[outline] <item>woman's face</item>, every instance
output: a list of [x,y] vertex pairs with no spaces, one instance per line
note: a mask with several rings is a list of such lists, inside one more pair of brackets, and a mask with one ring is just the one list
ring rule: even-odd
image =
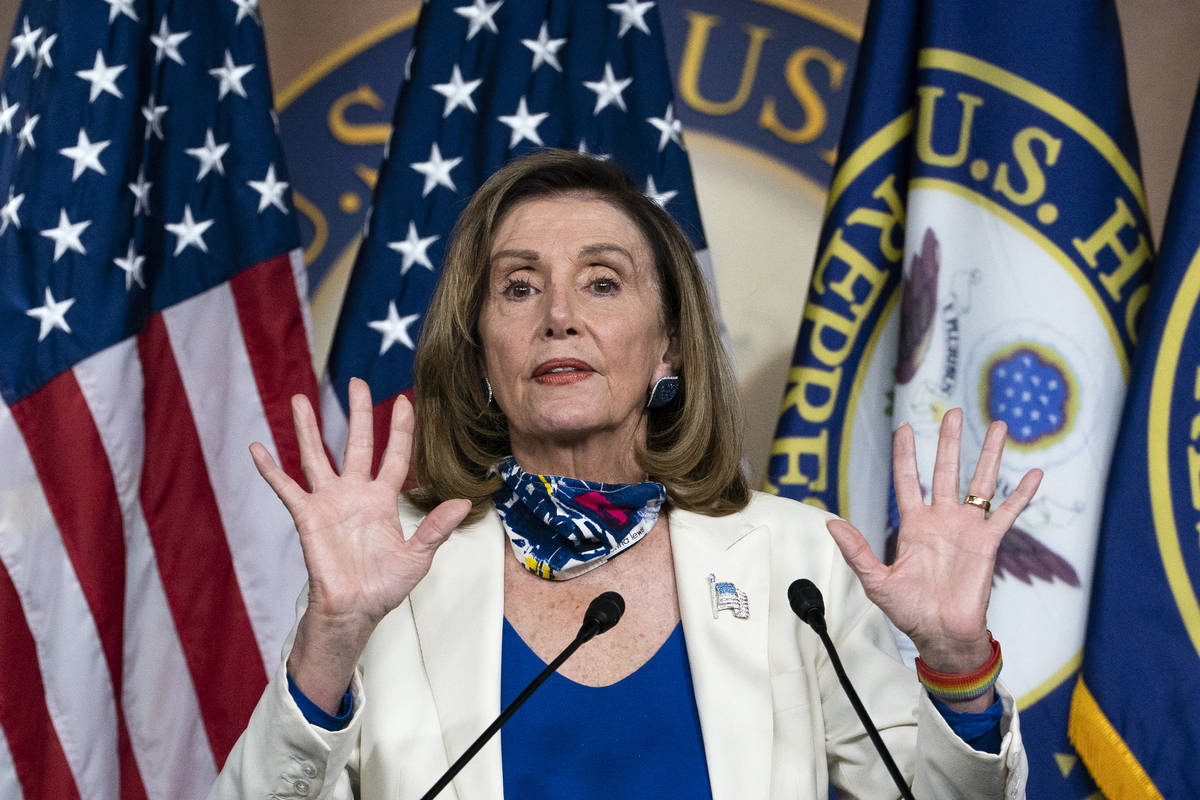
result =
[[486,371],[499,406],[507,417],[514,454],[537,452],[547,447],[613,444],[617,459],[630,452],[633,442],[644,442],[644,411],[648,385],[671,373],[671,341],[661,319],[660,289],[648,245],[639,229],[623,211],[605,201],[583,195],[529,200],[512,208],[502,220],[491,248],[487,294],[479,320]]

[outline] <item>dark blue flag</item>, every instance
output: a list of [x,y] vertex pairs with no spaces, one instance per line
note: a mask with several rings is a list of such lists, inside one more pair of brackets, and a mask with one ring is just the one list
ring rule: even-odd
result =
[[675,110],[658,11],[653,2],[556,0],[539,4],[498,0],[434,0],[422,7],[393,120],[393,132],[379,177],[367,232],[352,273],[331,349],[328,373],[336,404],[326,395],[326,438],[339,453],[348,381],[352,376],[367,379],[376,403],[376,432],[385,431],[392,398],[411,389],[413,357],[427,306],[438,279],[449,233],[472,192],[494,171],[514,157],[543,146],[566,148],[613,159],[681,224],[706,263],[706,247],[688,160]]
[[[889,468],[891,431],[904,421],[914,425],[922,479],[929,484],[939,421],[949,407],[964,408],[964,452],[976,454],[990,421],[1006,420],[1009,434],[998,499],[1032,466],[1047,470],[1042,489],[1000,547],[988,623],[1005,650],[1004,681],[1017,699],[1031,767],[1030,798],[1083,798],[1093,791],[1066,738],[1067,707],[1081,653],[1104,482],[1126,383],[1151,252],[1114,4],[1089,0],[942,3],[925,0],[876,0],[870,9],[806,306],[768,469],[768,489],[829,508],[854,522],[884,557],[894,544],[897,517]],[[964,486],[975,460],[964,457]]]
[[1200,603],[1196,600],[1200,574],[1200,360],[1200,106],[1198,94],[1175,183],[1150,293],[1110,478],[1098,553],[1083,668],[1072,702],[1071,738],[1103,792],[1113,800],[1200,797],[1200,774],[1195,761],[1200,748],[1200,703],[1195,684],[1200,671]]

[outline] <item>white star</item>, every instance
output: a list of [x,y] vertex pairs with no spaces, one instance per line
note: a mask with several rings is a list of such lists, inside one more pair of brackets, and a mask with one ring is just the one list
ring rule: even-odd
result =
[[231,0],[238,8],[235,25],[241,22],[244,18],[248,17],[257,22],[258,0]]
[[151,95],[146,106],[142,107],[141,112],[146,121],[146,125],[144,138],[149,139],[152,133],[160,140],[164,139],[164,134],[161,126],[163,117],[170,107],[166,106],[160,106],[156,105],[153,95]]
[[437,142],[432,144],[429,161],[411,163],[409,166],[426,177],[421,197],[427,196],[435,186],[441,185],[453,191],[457,191],[449,172],[462,161],[461,157],[450,159],[442,159]]
[[165,13],[160,22],[160,26],[157,34],[151,34],[149,38],[156,49],[155,64],[161,63],[164,58],[169,58],[181,66],[186,64],[177,46],[191,35],[190,31],[185,31],[173,33],[169,28]]
[[108,140],[93,143],[89,141],[86,130],[81,128],[77,137],[76,146],[59,149],[59,153],[73,160],[73,168],[72,183],[89,168],[105,176],[106,172],[99,160],[99,155],[112,141]]
[[208,128],[206,132],[205,141],[202,147],[184,149],[186,153],[196,158],[200,164],[197,178],[197,182],[203,179],[214,168],[218,174],[224,175],[222,157],[229,148],[229,144],[225,143],[218,145],[215,141],[212,129]]
[[5,133],[12,134],[12,122],[14,115],[21,105],[18,103],[10,105],[5,95],[0,95],[0,133]]
[[136,183],[126,184],[135,197],[135,203],[134,216],[144,213],[148,213],[149,209],[149,193],[152,183],[145,181],[144,170],[144,166],[140,166]]
[[643,194],[664,209],[665,205],[679,193],[676,191],[659,191],[652,175],[648,175],[646,188]]
[[234,64],[230,50],[226,50],[223,67],[209,69],[209,74],[219,80],[218,100],[222,100],[230,91],[246,99],[247,94],[241,82],[243,77],[254,68],[253,64],[239,66]]
[[125,289],[130,291],[135,281],[140,287],[145,288],[142,272],[142,267],[146,257],[137,253],[134,240],[130,239],[125,258],[115,258],[113,263],[125,272]]
[[262,181],[247,181],[250,187],[260,194],[258,213],[260,214],[269,206],[273,205],[285,214],[289,213],[287,208],[283,201],[283,192],[289,187],[289,182],[277,181],[274,164],[270,163],[266,175]]
[[71,223],[64,209],[60,209],[60,216],[58,225],[54,228],[41,231],[41,235],[54,241],[55,245],[53,262],[57,262],[64,253],[69,249],[86,256],[86,251],[81,242],[80,235],[92,222],[86,220],[76,223]]
[[471,81],[464,81],[458,65],[453,65],[452,74],[448,83],[435,84],[430,88],[447,98],[444,107],[443,118],[447,118],[453,110],[460,106],[465,107],[475,114],[477,110],[471,95],[482,82],[482,78]]
[[134,0],[103,0],[110,5],[108,22],[110,26],[119,14],[123,14],[133,20],[138,22],[138,18],[133,8],[133,4]]
[[493,18],[495,13],[503,3],[503,0],[498,0],[494,3],[488,3],[484,0],[473,0],[472,6],[455,7],[454,12],[469,20],[467,40],[471,40],[484,26],[492,33],[499,33]]
[[414,223],[410,220],[406,240],[391,242],[386,245],[391,249],[402,254],[403,258],[400,274],[405,276],[414,263],[419,264],[432,272],[434,268],[427,254],[428,247],[441,237],[437,235],[421,238],[418,233]]
[[593,114],[598,115],[601,110],[611,104],[615,104],[623,111],[628,111],[621,94],[633,82],[632,78],[617,80],[612,70],[611,64],[606,62],[604,69],[604,74],[599,81],[584,81],[583,86],[597,94],[596,103]]
[[527,109],[526,100],[523,95],[519,100],[518,108],[512,116],[499,116],[498,120],[512,129],[509,148],[513,148],[520,142],[526,139],[540,146],[544,144],[537,131],[537,126],[548,117],[549,113],[530,114]]
[[562,72],[562,68],[557,59],[557,51],[567,42],[567,38],[555,39],[550,39],[548,32],[548,23],[543,21],[537,40],[524,39],[520,41],[534,53],[531,72],[535,72],[543,64],[548,64],[557,71]]
[[26,311],[27,315],[39,320],[40,326],[38,341],[43,341],[50,332],[56,328],[70,334],[71,330],[65,319],[65,314],[75,301],[73,297],[60,301],[55,301],[48,286],[45,290],[45,303],[42,307],[31,308]]
[[74,74],[91,83],[89,103],[94,102],[101,92],[106,92],[120,98],[124,97],[115,84],[116,77],[127,68],[123,65],[108,67],[105,62],[101,51],[97,49],[92,69],[79,71]]
[[19,144],[18,155],[22,154],[26,146],[32,149],[36,147],[33,135],[33,130],[40,118],[40,115],[33,115],[28,117],[18,134]]
[[660,131],[660,137],[657,150],[662,153],[668,142],[672,141],[682,148],[683,146],[680,136],[682,131],[682,125],[680,121],[675,119],[672,104],[668,103],[666,110],[662,118],[651,117],[646,119],[650,124]]
[[4,233],[10,223],[18,230],[21,226],[18,212],[25,195],[23,194],[14,196],[14,189],[10,186],[9,188],[8,199],[4,206],[0,208],[0,236]]
[[382,334],[382,341],[379,355],[383,355],[394,343],[399,342],[411,350],[415,350],[415,346],[409,334],[408,329],[411,324],[420,318],[420,314],[414,314],[400,318],[394,301],[389,301],[386,319],[367,322],[368,326]]
[[610,155],[599,153],[592,153],[589,149],[585,139],[581,139],[577,150],[579,154],[586,155],[600,161],[607,161],[611,159]]
[[50,50],[57,40],[58,34],[51,34],[42,41],[38,48],[37,55],[37,63],[34,73],[34,77],[39,76],[43,66],[53,68],[54,66],[51,56]]
[[632,26],[649,35],[650,31],[644,19],[645,13],[654,6],[654,2],[637,2],[637,0],[625,0],[621,3],[608,4],[607,8],[620,16],[620,26],[617,38],[622,38]]
[[173,256],[177,256],[188,246],[194,246],[207,254],[207,247],[202,237],[205,231],[214,224],[213,220],[203,220],[198,222],[194,219],[189,205],[185,204],[184,216],[179,223],[169,223],[165,225],[166,230],[178,236]]
[[30,29],[28,17],[23,19],[23,33],[13,36],[9,45],[17,49],[12,64],[15,68],[27,55],[32,59],[36,58],[38,40],[44,28]]

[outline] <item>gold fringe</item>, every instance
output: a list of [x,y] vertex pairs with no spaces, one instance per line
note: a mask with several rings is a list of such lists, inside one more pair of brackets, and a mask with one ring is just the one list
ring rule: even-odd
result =
[[1114,728],[1080,676],[1073,693],[1068,728],[1069,739],[1104,795],[1111,800],[1164,800],[1161,794],[1120,735]]

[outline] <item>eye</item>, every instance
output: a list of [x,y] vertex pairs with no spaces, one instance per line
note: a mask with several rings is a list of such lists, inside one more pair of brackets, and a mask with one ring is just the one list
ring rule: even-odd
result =
[[616,279],[609,277],[601,277],[593,280],[590,285],[593,292],[599,295],[608,295],[615,294],[620,287]]
[[509,278],[501,289],[502,295],[511,299],[524,299],[534,294],[534,287],[526,280],[514,278]]

